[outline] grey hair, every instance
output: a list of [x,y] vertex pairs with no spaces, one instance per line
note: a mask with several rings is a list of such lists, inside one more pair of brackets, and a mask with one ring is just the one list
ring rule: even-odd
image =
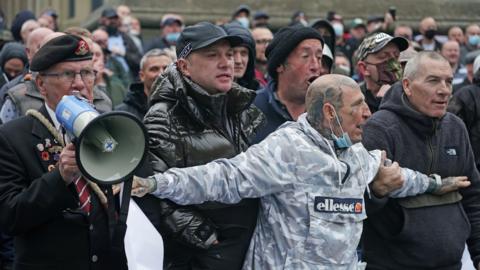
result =
[[141,58],[140,65],[140,70],[143,70],[145,63],[146,62],[148,58],[153,57],[162,56],[166,56],[168,57],[173,61],[177,60],[175,58],[169,50],[170,49],[160,49],[156,48],[154,49],[153,49],[144,54],[145,55]]
[[[448,60],[440,54],[436,52],[432,51],[422,51],[417,54],[409,60],[408,61],[405,67],[403,74],[403,79],[407,79],[411,80],[415,79],[417,75],[421,72],[423,68],[421,65],[424,58],[439,61],[444,61],[448,64]],[[435,68],[433,67],[426,67],[429,68]]]
[[[321,78],[314,82],[308,89],[306,96],[306,106],[307,118],[311,125],[318,130],[324,135],[321,129],[324,118],[323,111],[323,107],[325,103],[330,103],[335,109],[338,112],[344,105],[342,100],[343,94],[342,88],[358,88],[358,84],[350,78],[342,75],[333,74],[324,76],[329,78],[327,79]],[[338,116],[340,123],[342,120],[338,114]]]

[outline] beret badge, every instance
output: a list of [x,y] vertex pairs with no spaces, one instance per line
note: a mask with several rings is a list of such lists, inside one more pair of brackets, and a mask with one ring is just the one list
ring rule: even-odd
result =
[[86,55],[89,51],[89,47],[86,41],[82,40],[81,39],[78,43],[77,47],[74,53],[77,55]]

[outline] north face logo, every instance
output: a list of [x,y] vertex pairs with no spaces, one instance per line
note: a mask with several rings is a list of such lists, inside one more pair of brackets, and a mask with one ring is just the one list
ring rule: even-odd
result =
[[445,153],[450,156],[457,156],[457,152],[455,148],[453,147],[446,147],[445,149]]

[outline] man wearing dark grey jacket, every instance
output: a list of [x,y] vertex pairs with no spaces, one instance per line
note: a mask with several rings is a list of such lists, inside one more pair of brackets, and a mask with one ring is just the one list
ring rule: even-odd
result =
[[444,177],[459,175],[466,175],[471,182],[471,186],[460,191],[436,197],[428,195],[422,195],[401,199],[388,199],[383,207],[376,212],[370,213],[364,227],[363,238],[363,253],[369,269],[460,269],[462,254],[467,243],[475,268],[480,270],[480,175],[476,168],[473,153],[465,126],[459,118],[446,111],[452,88],[453,73],[447,60],[435,52],[423,52],[411,59],[406,65],[402,81],[394,84],[384,97],[379,110],[366,123],[362,141],[367,149],[385,149],[389,158],[403,166],[429,175],[434,173]]

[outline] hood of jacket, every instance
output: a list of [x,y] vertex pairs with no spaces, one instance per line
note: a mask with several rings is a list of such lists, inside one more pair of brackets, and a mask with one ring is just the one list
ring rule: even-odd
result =
[[383,98],[379,108],[381,110],[387,110],[392,112],[399,116],[400,118],[404,119],[406,124],[410,126],[420,137],[427,137],[432,136],[439,127],[441,120],[444,116],[440,118],[433,118],[425,115],[415,110],[405,94],[400,80],[393,85]]
[[136,83],[132,83],[124,99],[124,103],[125,103],[136,108],[136,109],[144,114],[146,113],[148,107],[147,106],[147,97],[144,92],[144,84],[140,82]]
[[207,114],[219,117],[225,112],[231,114],[240,114],[251,105],[256,95],[255,91],[243,87],[235,83],[232,84],[232,88],[227,93],[210,94],[199,85],[182,75],[178,70],[176,64],[169,66],[161,76],[156,80],[152,86],[153,91],[150,97],[149,107],[160,101],[175,103],[175,106],[180,106],[194,119],[200,122],[201,124],[206,125],[207,121]]
[[238,84],[249,89],[256,90],[259,88],[259,84],[255,78],[255,64],[256,54],[255,43],[254,39],[249,30],[245,28],[236,22],[232,22],[222,26],[228,35],[239,36],[242,40],[242,44],[239,46],[244,46],[248,49],[249,53],[249,59],[245,73],[243,77],[238,80]]
[[0,56],[0,68],[3,70],[6,62],[11,59],[17,58],[21,60],[25,67],[27,66],[28,60],[25,49],[25,45],[15,42],[10,42],[6,44],[5,45],[1,51]]

